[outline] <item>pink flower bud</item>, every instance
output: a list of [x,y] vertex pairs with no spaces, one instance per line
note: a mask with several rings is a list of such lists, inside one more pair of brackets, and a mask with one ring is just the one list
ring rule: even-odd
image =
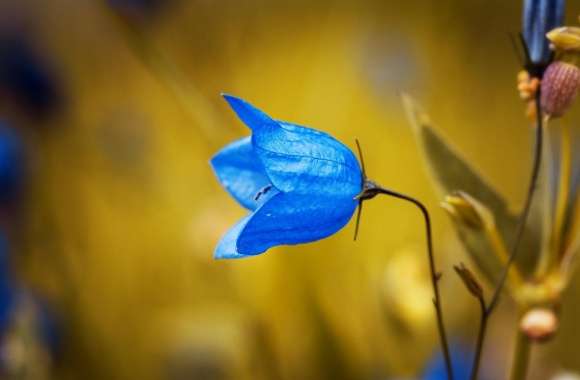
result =
[[557,316],[553,310],[545,308],[534,308],[524,314],[520,322],[520,329],[527,335],[529,339],[540,342],[550,339],[557,332],[559,324]]
[[541,85],[541,103],[544,113],[553,118],[561,116],[565,113],[572,103],[576,96],[580,85],[580,70],[576,65],[560,61],[556,61],[549,65],[544,74]]

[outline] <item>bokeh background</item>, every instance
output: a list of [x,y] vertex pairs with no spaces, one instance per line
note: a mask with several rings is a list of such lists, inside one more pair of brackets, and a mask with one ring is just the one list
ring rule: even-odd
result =
[[[410,92],[424,105],[440,129],[508,198],[515,210],[523,201],[531,158],[531,132],[514,84],[520,66],[508,36],[520,30],[521,2],[500,0],[315,1],[215,0],[1,0],[0,7],[0,155],[1,182],[0,243],[3,289],[0,360],[6,379],[394,379],[443,378],[436,374],[438,345],[420,214],[407,204],[384,198],[365,206],[358,242],[353,242],[354,225],[319,243],[273,249],[263,255],[239,261],[213,261],[213,249],[222,234],[245,212],[218,186],[207,160],[224,144],[249,133],[220,97],[221,91],[243,97],[275,117],[326,130],[353,148],[355,137],[363,144],[368,175],[388,187],[421,198],[433,212],[436,250],[442,271],[443,303],[456,357],[469,361],[479,310],[452,271],[452,264],[469,260],[458,243],[430,183],[400,101],[400,92]],[[564,299],[560,335],[533,351],[531,379],[546,379],[561,370],[579,371],[580,285],[577,280]],[[517,315],[507,298],[492,320],[483,362],[486,379],[502,379],[509,360]],[[568,20],[572,23],[580,12],[578,1],[568,1]],[[576,109],[565,122],[579,122],[580,114]]]

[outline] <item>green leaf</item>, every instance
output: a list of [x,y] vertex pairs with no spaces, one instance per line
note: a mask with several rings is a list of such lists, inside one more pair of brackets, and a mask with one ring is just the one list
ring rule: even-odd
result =
[[403,100],[408,116],[425,158],[431,175],[435,181],[439,191],[443,194],[448,194],[458,190],[465,191],[476,198],[487,206],[497,215],[507,215],[507,209],[506,202],[485,178],[461,156],[434,128],[427,114],[423,112],[410,96],[403,94]]
[[[509,253],[497,228],[494,216],[488,208],[466,192],[457,192],[452,195],[446,196],[441,205],[450,215],[460,239],[471,255],[474,262],[491,283],[497,283],[504,267],[508,260]],[[520,273],[516,267],[512,267],[508,279],[509,290],[515,290],[522,281]]]
[[[510,212],[506,201],[482,175],[442,136],[436,131],[428,116],[409,95],[403,94],[403,100],[404,106],[426,163],[430,176],[434,182],[436,189],[441,197],[459,191],[463,191],[475,198],[489,209],[493,216],[502,240],[507,247],[511,247],[518,222],[518,217]],[[528,254],[519,254],[515,264],[523,274],[532,274],[536,264],[539,246],[537,241],[542,235],[528,231],[519,249]],[[481,262],[481,255],[489,255],[489,243],[485,241],[485,237],[475,235],[473,230],[459,228],[457,222],[458,231],[467,250],[477,261]],[[522,176],[522,183],[527,183],[528,178],[527,173]]]

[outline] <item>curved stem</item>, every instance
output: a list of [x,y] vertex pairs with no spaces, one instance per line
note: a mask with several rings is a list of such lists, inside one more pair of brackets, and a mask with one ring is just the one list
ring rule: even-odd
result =
[[481,310],[480,323],[477,339],[476,346],[472,368],[470,376],[470,380],[477,380],[482,354],[487,325],[488,317],[489,315],[486,310],[486,305],[483,296],[478,298],[480,305]]
[[430,216],[426,207],[418,200],[409,196],[374,185],[373,192],[377,194],[383,194],[407,201],[418,207],[424,218],[426,230],[427,248],[431,278],[434,294],[433,303],[435,307],[439,335],[445,361],[447,371],[448,379],[453,380],[453,371],[451,357],[443,319],[442,309],[440,299],[440,293],[438,284],[441,274],[436,269],[432,240],[432,232]]
[[501,275],[500,279],[497,285],[490,302],[486,310],[486,314],[490,314],[496,306],[504,286],[511,267],[516,258],[526,225],[531,208],[533,196],[536,188],[541,166],[543,143],[543,121],[540,101],[541,97],[541,92],[539,88],[536,94],[536,128],[535,149],[533,166],[526,199],[523,211],[519,221],[511,253]]

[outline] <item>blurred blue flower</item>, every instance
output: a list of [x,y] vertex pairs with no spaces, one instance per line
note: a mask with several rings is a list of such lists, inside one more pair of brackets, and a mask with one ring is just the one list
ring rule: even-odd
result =
[[545,34],[554,28],[562,25],[564,20],[565,0],[525,0],[523,12],[523,36],[528,48],[531,62],[535,66],[545,66],[549,63],[552,53],[549,48],[549,43]]
[[0,207],[17,199],[20,193],[24,176],[24,148],[21,139],[15,130],[0,121]]
[[54,111],[61,101],[60,89],[54,75],[45,62],[32,48],[28,42],[20,36],[9,35],[0,37],[0,101],[3,96],[8,96],[22,106],[29,115],[42,117]]
[[[474,353],[472,350],[461,344],[454,344],[451,348],[451,353],[453,364],[453,372],[456,379],[469,379],[471,370]],[[422,380],[445,380],[448,378],[446,370],[445,360],[442,354],[439,351],[427,364],[422,377]],[[484,379],[481,375],[480,378]]]
[[45,348],[53,357],[53,359],[60,355],[62,347],[62,329],[63,327],[60,319],[50,303],[45,299],[29,291],[27,293],[33,304],[35,316],[35,322],[36,332],[40,341]]
[[252,130],[252,136],[237,141],[225,147],[212,158],[211,164],[221,184],[240,204],[252,212],[236,224],[220,241],[215,251],[215,258],[239,258],[262,253],[273,246],[312,242],[334,234],[350,220],[359,202],[353,198],[362,191],[363,177],[358,161],[350,149],[326,133],[286,122],[275,120],[243,100],[232,96],[223,95],[241,120]]
[[0,232],[0,335],[3,334],[10,325],[18,297],[16,288],[13,283],[13,278],[10,266],[8,242],[3,232]]

